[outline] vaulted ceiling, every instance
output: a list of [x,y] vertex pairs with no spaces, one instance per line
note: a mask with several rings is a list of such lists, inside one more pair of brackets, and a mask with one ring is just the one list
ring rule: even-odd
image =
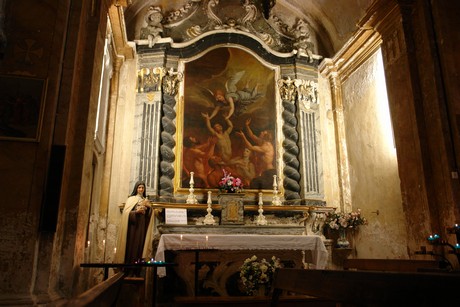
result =
[[[275,4],[270,11],[270,15],[290,27],[294,28],[298,20],[302,20],[308,23],[315,38],[318,53],[324,57],[331,57],[341,49],[357,29],[357,24],[373,1],[372,0],[277,0],[268,0]],[[164,17],[186,14],[187,9],[193,6],[203,8],[209,5],[213,6],[213,11],[221,16],[230,16],[234,12],[228,8],[247,3],[256,4],[261,8],[266,0],[142,0],[114,0],[114,2],[122,2],[124,9],[124,16],[128,41],[139,39],[139,29],[145,22],[145,17],[149,7],[160,7]]]

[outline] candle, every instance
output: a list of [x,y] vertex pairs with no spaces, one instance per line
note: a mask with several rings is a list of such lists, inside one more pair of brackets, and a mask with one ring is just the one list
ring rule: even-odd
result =
[[88,239],[87,244],[88,249],[90,246],[90,241]]
[[104,247],[106,242],[104,238],[103,243]]
[[189,181],[190,185],[193,185],[194,184],[194,180],[193,175],[194,177],[194,172],[190,172],[190,183]]
[[277,175],[273,175],[274,181],[273,182],[273,186],[276,187],[277,187]]
[[115,246],[114,250],[114,254],[116,254],[117,248]]
[[212,205],[212,195],[211,197],[212,193],[211,191],[208,191],[208,198],[207,203],[208,205]]

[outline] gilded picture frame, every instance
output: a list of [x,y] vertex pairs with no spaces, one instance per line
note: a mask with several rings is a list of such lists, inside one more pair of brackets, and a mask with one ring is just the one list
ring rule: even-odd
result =
[[175,186],[177,191],[187,191],[190,186],[191,174],[192,170],[194,189],[219,189],[219,183],[225,172],[233,177],[240,179],[246,192],[268,190],[273,189],[273,175],[280,175],[281,156],[279,152],[280,124],[280,100],[277,94],[276,80],[279,76],[279,67],[267,64],[248,50],[237,47],[219,46],[194,58],[182,61],[179,68],[183,70],[184,79],[177,117],[183,120],[178,125],[178,136]]
[[0,75],[0,140],[34,141],[38,141],[40,137],[47,83],[46,79],[22,76],[4,75]]

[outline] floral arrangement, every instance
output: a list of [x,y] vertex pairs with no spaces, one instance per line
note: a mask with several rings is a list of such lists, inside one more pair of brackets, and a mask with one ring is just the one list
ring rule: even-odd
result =
[[248,295],[252,295],[256,294],[260,286],[263,285],[265,286],[265,290],[269,293],[273,279],[274,273],[276,269],[281,267],[280,259],[273,256],[269,262],[264,258],[259,261],[257,256],[253,255],[251,258],[247,258],[244,262],[240,269],[240,277],[246,292]]
[[223,169],[223,173],[224,175],[219,182],[219,188],[222,192],[224,191],[230,193],[238,193],[242,191],[243,189],[243,183],[241,179],[233,177],[230,173]]
[[357,211],[348,213],[340,212],[333,211],[326,214],[325,226],[331,230],[354,229],[361,225],[365,225],[369,222],[365,218],[361,216],[361,211],[358,209]]

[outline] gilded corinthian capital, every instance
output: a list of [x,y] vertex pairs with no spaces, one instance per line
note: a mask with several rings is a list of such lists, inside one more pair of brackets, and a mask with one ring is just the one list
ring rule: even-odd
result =
[[297,98],[302,108],[306,109],[310,109],[318,104],[318,89],[317,91],[318,86],[317,82],[312,80],[296,79],[295,78],[294,83],[296,87],[297,94]]
[[168,95],[173,96],[177,94],[179,87],[179,83],[182,81],[183,77],[182,73],[178,72],[174,72],[173,68],[170,68],[170,69],[164,77],[163,80],[163,92]]
[[295,99],[296,93],[296,88],[293,80],[288,76],[287,78],[283,79],[279,79],[277,82],[280,94],[282,100],[291,101],[292,103]]

